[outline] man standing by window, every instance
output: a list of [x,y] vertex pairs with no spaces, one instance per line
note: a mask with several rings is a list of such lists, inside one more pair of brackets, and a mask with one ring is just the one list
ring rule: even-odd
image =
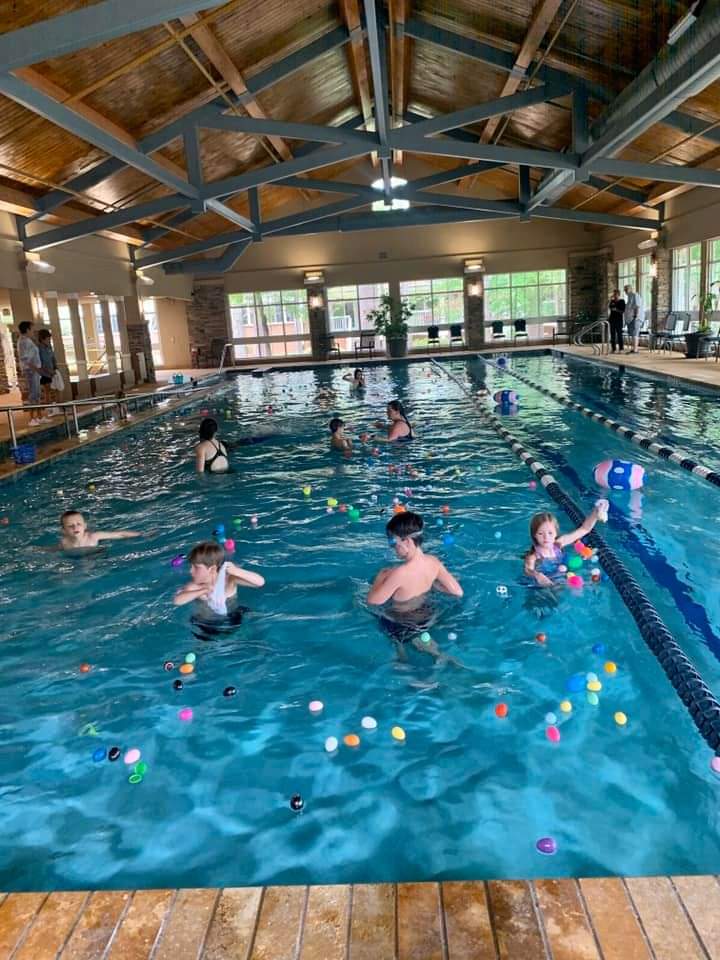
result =
[[627,284],[624,288],[626,305],[625,310],[625,319],[628,335],[631,341],[630,353],[637,353],[638,351],[640,329],[642,324],[644,309],[640,295],[633,291],[633,287]]
[[625,300],[621,298],[619,290],[615,289],[613,293],[612,297],[609,303],[609,320],[612,352],[623,351],[623,325],[626,306]]

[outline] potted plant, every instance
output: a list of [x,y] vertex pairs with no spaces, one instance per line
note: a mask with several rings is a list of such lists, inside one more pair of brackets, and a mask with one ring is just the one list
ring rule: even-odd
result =
[[397,301],[389,295],[385,295],[380,299],[380,304],[376,309],[369,311],[366,318],[372,323],[378,336],[384,336],[386,340],[387,352],[390,357],[397,358],[404,357],[407,352],[408,321],[414,311],[414,306],[405,300]]
[[686,358],[698,358],[702,356],[703,340],[711,334],[710,322],[711,316],[717,307],[718,295],[711,289],[716,285],[720,285],[720,281],[715,281],[710,285],[710,289],[703,297],[700,304],[700,312],[698,329],[685,334],[686,344]]

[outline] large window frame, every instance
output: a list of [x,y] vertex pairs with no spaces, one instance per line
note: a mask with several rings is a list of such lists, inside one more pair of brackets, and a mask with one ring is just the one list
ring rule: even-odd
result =
[[164,366],[164,357],[162,347],[162,342],[156,298],[143,298],[142,303],[142,311],[147,325],[151,348],[153,363],[156,368],[160,368]]
[[672,248],[672,258],[671,307],[673,311],[694,314],[699,312],[701,293],[702,261],[702,241],[680,247]]
[[[720,298],[720,238],[712,238],[706,242],[706,256],[707,260],[706,271],[706,292],[710,292],[716,297]],[[714,289],[713,284],[719,285]],[[716,302],[720,303],[720,299]]]
[[[359,339],[361,332],[375,329],[367,317],[368,313],[380,306],[381,297],[389,295],[389,283],[366,284],[348,284],[326,288],[328,333],[333,337],[342,354],[353,351],[355,341]],[[384,337],[376,337],[376,347],[380,350],[384,349]]]
[[624,286],[629,285],[635,293],[641,297],[643,308],[643,315],[640,323],[644,327],[651,312],[652,294],[652,274],[651,267],[653,258],[649,255],[625,259],[617,263],[617,284],[621,297],[625,299]]
[[436,325],[440,334],[455,325],[465,326],[463,277],[451,277],[401,281],[399,287],[401,299],[409,302],[415,309],[409,320],[409,344],[412,349],[428,346],[427,328]]
[[559,323],[567,319],[567,268],[555,268],[546,270],[520,271],[484,275],[485,327],[492,328],[493,323],[502,322],[505,336],[515,320],[525,319],[528,335],[539,337],[544,335],[545,329],[551,327],[556,330]]
[[230,328],[230,334],[235,360],[242,360],[252,358],[309,356],[312,351],[310,338],[309,313],[306,290],[300,288],[234,293],[227,296]]

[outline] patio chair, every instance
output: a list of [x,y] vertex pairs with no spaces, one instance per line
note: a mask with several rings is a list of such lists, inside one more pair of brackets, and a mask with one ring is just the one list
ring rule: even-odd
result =
[[464,343],[461,324],[451,324],[449,332],[450,337],[449,340],[450,347],[457,345],[463,348]]
[[692,320],[691,315],[688,314],[678,315],[679,326],[676,324],[673,330],[667,331],[663,334],[661,348],[672,351],[676,341],[684,340],[685,334],[689,332]]
[[364,356],[368,357],[372,360],[375,350],[375,343],[376,335],[374,331],[361,331],[359,340],[354,341],[354,345],[355,359],[357,360]]
[[711,324],[711,332],[707,335],[703,337],[703,351],[704,359],[707,360],[710,352],[715,352],[715,362],[717,363],[720,358],[720,323],[717,329],[713,334]]
[[440,347],[439,328],[437,325],[432,325],[427,328],[427,343],[428,351],[431,346],[436,347]]
[[320,346],[321,358],[324,360],[328,360],[332,354],[339,359],[341,356],[341,351],[333,335],[325,335],[320,338]]
[[515,345],[520,338],[525,338],[526,341],[529,340],[529,335],[527,331],[527,321],[524,319],[518,319],[513,321],[513,341]]
[[504,331],[504,321],[493,321],[491,327],[492,325],[492,333],[491,340],[493,341],[506,339],[506,335]]

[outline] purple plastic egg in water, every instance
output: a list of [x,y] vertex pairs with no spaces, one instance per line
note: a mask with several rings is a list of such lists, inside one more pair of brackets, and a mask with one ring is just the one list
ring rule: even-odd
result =
[[176,568],[181,566],[184,562],[184,555],[178,555],[173,558],[171,562],[171,566]]
[[536,848],[539,853],[549,856],[554,855],[557,851],[557,845],[555,840],[551,837],[542,837],[536,843]]

